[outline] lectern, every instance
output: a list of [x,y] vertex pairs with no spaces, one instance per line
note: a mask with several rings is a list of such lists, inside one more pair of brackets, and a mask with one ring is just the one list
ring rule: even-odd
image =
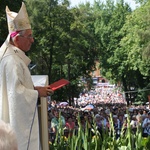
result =
[[[40,97],[38,108],[39,121],[40,133],[40,138],[42,150],[49,150],[49,146],[48,131],[48,115],[47,102],[47,98],[42,97],[41,99]],[[32,75],[32,79],[34,86],[44,86],[48,85],[48,76],[46,75]]]

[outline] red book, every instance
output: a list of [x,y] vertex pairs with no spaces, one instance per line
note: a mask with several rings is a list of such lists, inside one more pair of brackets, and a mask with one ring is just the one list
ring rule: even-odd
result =
[[65,79],[61,79],[49,85],[52,90],[54,91],[70,83],[69,82],[69,81]]

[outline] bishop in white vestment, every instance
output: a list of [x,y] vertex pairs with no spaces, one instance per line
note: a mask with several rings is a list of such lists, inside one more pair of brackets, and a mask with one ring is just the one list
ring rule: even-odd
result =
[[38,97],[45,97],[49,95],[52,91],[49,87],[34,87],[28,67],[30,60],[24,53],[29,50],[34,40],[32,36],[32,32],[31,27],[29,23],[28,17],[24,3],[23,2],[19,13],[11,12],[8,8],[6,9],[8,25],[9,30],[9,34],[6,40],[0,49],[0,119],[11,125],[16,134],[17,138],[18,146],[18,150],[40,150],[39,131],[38,115],[37,108],[37,103]]
[[37,106],[38,92],[34,89],[33,85],[28,68],[28,65],[30,62],[29,58],[24,54],[24,52],[15,47],[11,45],[8,45],[8,48],[6,52],[1,61],[0,70],[0,111],[1,119],[10,124],[16,132],[18,143],[19,150],[27,150],[27,146],[30,145],[29,149],[34,150],[38,150],[39,142],[39,130],[38,123]]

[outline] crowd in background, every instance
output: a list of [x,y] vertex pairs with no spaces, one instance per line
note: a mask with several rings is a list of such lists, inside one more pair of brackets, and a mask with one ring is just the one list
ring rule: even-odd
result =
[[50,101],[49,106],[49,130],[50,140],[53,140],[55,136],[59,126],[59,117],[66,132],[66,136],[71,135],[72,135],[73,131],[78,129],[79,125],[78,122],[80,117],[80,121],[83,128],[83,130],[88,122],[88,128],[91,129],[93,125],[95,122],[99,132],[102,133],[103,128],[105,130],[110,128],[110,113],[112,116],[114,128],[116,132],[116,137],[117,139],[120,135],[120,134],[122,127],[126,128],[127,124],[127,120],[128,114],[130,119],[130,124],[133,132],[137,132],[136,131],[139,126],[143,129],[142,132],[143,137],[146,137],[150,135],[150,113],[149,109],[146,108],[146,106],[135,106],[133,105],[129,107],[127,107],[126,102],[124,96],[119,90],[112,87],[98,87],[98,86],[94,89],[93,89],[89,92],[84,92],[80,94],[79,98],[75,98],[74,101],[74,106],[69,106],[67,102],[61,102],[61,103],[54,101]]
[[121,92],[121,89],[117,88],[113,85],[109,85],[109,84],[106,86],[96,86],[91,90],[87,92],[86,91],[81,93],[79,98],[77,99],[75,99],[75,104],[81,106],[81,107],[88,104],[100,105],[101,104],[119,104],[117,103],[121,104],[126,105],[126,102],[125,97],[123,92]]
[[[146,109],[139,109],[132,108],[132,109],[125,106],[119,106],[113,107],[115,106],[112,106],[98,107],[91,110],[86,110],[82,111],[81,109],[76,109],[74,108],[69,106],[63,107],[62,106],[54,107],[49,112],[49,129],[50,137],[56,133],[58,129],[59,124],[58,119],[59,121],[59,117],[61,117],[63,127],[66,128],[66,131],[70,131],[77,130],[78,128],[78,115],[80,118],[81,123],[84,129],[87,121],[88,125],[90,129],[95,122],[101,134],[103,128],[104,129],[109,129],[110,125],[109,119],[111,113],[112,115],[114,127],[117,133],[116,136],[119,136],[121,131],[122,127],[127,125],[127,118],[129,114],[131,123],[130,124],[133,129],[134,133],[139,125],[143,128],[143,136],[146,137],[150,135],[150,111]],[[61,116],[59,116],[60,111],[61,112]]]

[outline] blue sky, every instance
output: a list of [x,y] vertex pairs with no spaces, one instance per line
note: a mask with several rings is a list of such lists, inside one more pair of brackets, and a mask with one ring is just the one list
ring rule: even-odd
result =
[[[79,4],[79,3],[83,3],[90,2],[91,4],[95,1],[93,0],[70,0],[71,4],[71,6],[75,6]],[[137,5],[134,0],[124,0],[125,2],[129,4],[132,8],[133,9],[135,9]],[[102,0],[104,1],[106,0]]]

